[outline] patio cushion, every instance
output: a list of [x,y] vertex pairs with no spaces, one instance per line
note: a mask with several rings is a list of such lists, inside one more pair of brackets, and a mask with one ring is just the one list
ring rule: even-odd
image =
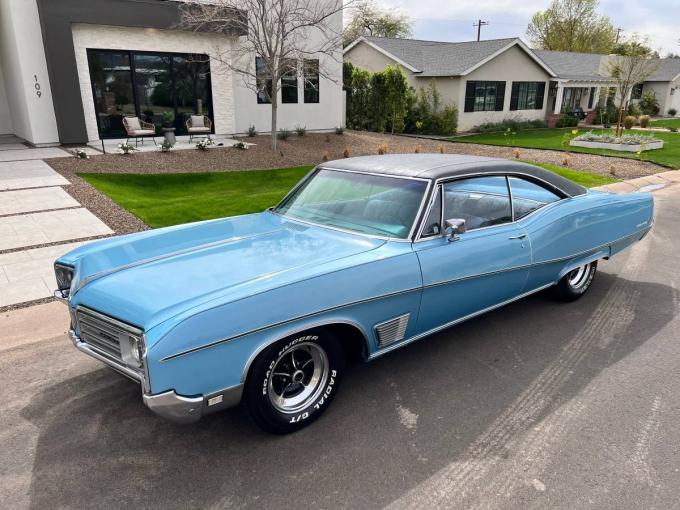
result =
[[206,133],[210,132],[210,129],[206,127],[189,127],[188,130],[191,133]]
[[191,127],[198,128],[204,128],[205,126],[204,116],[200,115],[192,115],[190,125],[191,123]]
[[150,129],[138,129],[134,130],[129,130],[129,134],[133,136],[140,136],[155,135],[155,131]]
[[132,131],[137,130],[141,130],[140,120],[136,117],[126,117],[126,122],[128,130]]

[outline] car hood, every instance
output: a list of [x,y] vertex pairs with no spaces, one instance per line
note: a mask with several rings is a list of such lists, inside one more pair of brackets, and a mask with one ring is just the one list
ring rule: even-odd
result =
[[152,231],[138,237],[129,236],[67,255],[64,259],[75,258],[76,274],[73,304],[82,304],[148,330],[179,313],[214,300],[226,302],[317,274],[321,265],[348,258],[381,246],[385,241],[291,221],[272,213],[263,213]]

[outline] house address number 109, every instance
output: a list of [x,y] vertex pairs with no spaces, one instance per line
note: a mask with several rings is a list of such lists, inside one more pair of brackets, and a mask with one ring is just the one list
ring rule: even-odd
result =
[[36,95],[40,98],[42,94],[41,89],[40,83],[39,83],[37,75],[34,75],[35,84],[34,85],[36,91]]

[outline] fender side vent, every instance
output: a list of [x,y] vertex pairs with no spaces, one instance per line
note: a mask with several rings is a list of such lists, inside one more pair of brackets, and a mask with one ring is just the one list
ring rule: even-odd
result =
[[409,313],[403,315],[376,325],[375,329],[378,345],[382,347],[401,340],[404,338],[410,315]]

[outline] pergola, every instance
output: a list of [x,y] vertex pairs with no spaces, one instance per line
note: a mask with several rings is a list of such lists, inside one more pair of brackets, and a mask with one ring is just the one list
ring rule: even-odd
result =
[[599,103],[601,95],[603,89],[607,89],[616,85],[615,79],[601,77],[580,77],[576,78],[557,78],[550,81],[556,84],[556,90],[554,114],[561,114],[566,90],[571,89],[594,89],[594,96],[591,103],[593,108]]

